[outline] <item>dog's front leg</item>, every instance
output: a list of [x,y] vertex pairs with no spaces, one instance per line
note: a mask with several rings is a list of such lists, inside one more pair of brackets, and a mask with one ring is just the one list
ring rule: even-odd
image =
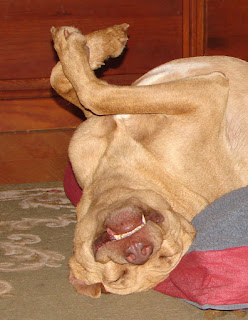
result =
[[62,66],[60,60],[54,67],[51,74],[50,79],[50,83],[53,89],[62,97],[66,100],[83,110],[84,113],[87,118],[91,116],[93,114],[89,110],[85,110],[85,109],[81,104],[75,91],[71,83],[64,74]]
[[109,85],[98,79],[90,68],[88,51],[86,46],[87,38],[81,34],[78,30],[74,31],[69,27],[61,27],[63,28],[53,29],[54,46],[58,54],[65,74],[73,86],[82,105],[87,109],[98,115],[119,114],[146,114],[150,113],[174,115],[190,112],[203,107],[204,110],[211,110],[215,106],[222,110],[225,106],[228,93],[228,81],[224,75],[217,72],[207,75],[196,77],[192,77],[160,84],[147,86],[119,86]]
[[[125,46],[128,39],[127,36],[127,30],[129,25],[124,23],[120,25],[115,25],[102,30],[96,31],[86,35],[87,43],[87,47],[89,48],[90,56],[89,62],[91,70],[95,70],[104,64],[104,61],[110,57],[115,58],[121,54]],[[92,114],[89,110],[85,110],[85,109],[80,102],[76,93],[71,83],[64,74],[62,66],[60,60],[55,66],[52,71],[51,75],[50,80],[51,85],[56,92],[65,99],[77,106],[83,110],[86,117],[90,117]],[[74,28],[68,29],[75,32],[79,31]],[[52,33],[57,31],[52,28]]]

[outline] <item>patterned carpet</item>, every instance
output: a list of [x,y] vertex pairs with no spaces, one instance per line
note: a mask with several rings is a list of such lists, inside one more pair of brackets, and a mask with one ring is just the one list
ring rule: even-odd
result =
[[75,224],[75,209],[66,198],[62,187],[50,188],[38,188],[0,191],[1,214],[0,231],[1,240],[0,245],[1,252],[0,271],[4,273],[0,282],[0,296],[12,296],[16,292],[18,285],[18,274],[24,271],[28,273],[47,268],[60,268],[66,256],[62,253],[64,248],[59,249],[58,245],[59,239],[72,234],[72,228],[69,229],[70,224]]
[[[104,295],[99,299],[94,299],[78,295],[68,281],[68,260],[72,253],[73,236],[75,225],[75,209],[64,194],[62,184],[56,183],[2,186],[0,190],[0,304],[0,320],[69,320],[132,319],[161,319],[165,320],[182,319],[186,320],[193,319],[212,319],[210,315],[178,299],[169,297],[152,290],[145,292],[126,296]],[[224,315],[224,320],[238,319],[234,314],[229,313]]]

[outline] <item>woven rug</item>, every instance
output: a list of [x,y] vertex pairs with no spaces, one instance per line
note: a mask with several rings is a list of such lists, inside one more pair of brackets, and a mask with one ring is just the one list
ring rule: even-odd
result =
[[[211,318],[205,312],[178,299],[167,296],[153,290],[126,296],[111,295],[104,295],[99,299],[93,299],[77,294],[68,281],[68,260],[72,253],[73,236],[75,225],[75,209],[66,197],[63,190],[62,183],[35,184],[4,186],[0,188],[0,302],[0,320],[70,320],[131,319],[152,319],[165,320],[182,319],[186,320]],[[224,320],[238,319],[235,314],[229,313],[224,314]],[[248,319],[247,315],[242,319]]]

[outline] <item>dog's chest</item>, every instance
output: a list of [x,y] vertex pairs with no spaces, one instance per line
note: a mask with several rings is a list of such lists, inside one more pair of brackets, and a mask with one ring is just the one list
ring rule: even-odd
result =
[[115,120],[128,119],[129,119],[131,115],[129,114],[117,114],[119,115],[115,115],[114,118]]
[[167,139],[167,131],[168,125],[170,128],[170,121],[167,116],[163,115],[152,114],[146,115],[141,115],[125,114],[123,115],[117,115],[113,116],[113,120],[114,120],[117,126],[117,131],[121,137],[125,137],[125,143],[129,148],[132,143],[130,142],[132,141],[136,142],[132,145],[138,144],[142,146],[148,151],[152,151],[153,154],[166,154],[166,150],[168,146]]
[[163,115],[159,115],[151,114],[148,115],[144,114],[121,114],[117,115],[114,115],[113,118],[119,130],[123,130],[123,134],[127,134],[131,136],[135,140],[139,142],[145,139],[153,139],[156,134],[162,130],[166,126],[167,122],[167,116]]

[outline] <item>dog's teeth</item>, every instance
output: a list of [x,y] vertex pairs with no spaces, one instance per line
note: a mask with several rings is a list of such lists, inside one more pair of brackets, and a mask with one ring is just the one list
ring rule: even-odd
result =
[[126,233],[120,234],[119,235],[115,234],[114,233],[113,237],[115,240],[120,240],[125,238],[135,233],[145,226],[146,222],[144,215],[142,215],[142,220],[141,225],[140,225],[134,229]]
[[142,217],[142,224],[146,224],[145,216],[143,214]]
[[119,240],[123,238],[121,237],[124,235],[121,234],[119,235],[113,235],[113,237],[115,240]]

